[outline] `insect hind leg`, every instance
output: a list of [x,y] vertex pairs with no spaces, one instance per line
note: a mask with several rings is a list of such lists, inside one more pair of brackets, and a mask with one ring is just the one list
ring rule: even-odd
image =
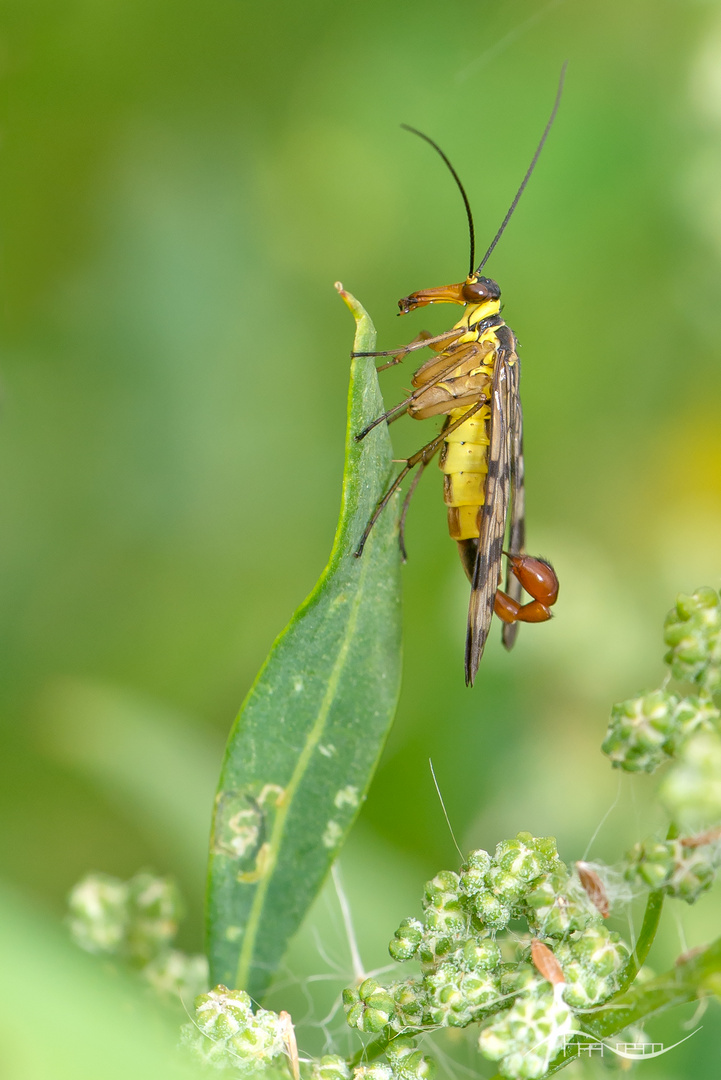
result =
[[409,487],[403,504],[399,520],[399,543],[402,561],[407,562],[407,552],[405,544],[405,526],[409,505],[422,476],[431,459],[440,447],[437,448],[430,457],[421,461],[420,466]]
[[355,558],[360,558],[373,527],[395,492],[413,467],[407,462],[396,478],[378,503],[361,537],[358,547],[354,553]]
[[425,466],[429,462],[445,440],[448,434],[464,423],[473,415],[481,409],[487,400],[483,396],[482,400],[473,405],[469,410],[451,424],[443,428],[440,434],[406,460],[405,465],[381,499],[378,504],[360,539],[359,545],[354,554],[356,558],[360,557],[373,527],[395,492],[405,478],[415,466],[423,462]]

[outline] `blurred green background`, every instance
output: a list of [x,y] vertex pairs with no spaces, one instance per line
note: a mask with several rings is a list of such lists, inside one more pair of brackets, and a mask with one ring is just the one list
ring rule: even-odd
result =
[[[329,553],[339,502],[351,320],[331,285],[338,278],[370,309],[385,348],[450,324],[447,306],[396,321],[396,300],[410,291],[463,278],[467,259],[462,204],[439,160],[398,124],[415,124],[441,142],[467,184],[483,252],[518,186],[549,112],[562,60],[570,61],[564,102],[536,173],[487,271],[502,284],[506,318],[523,345],[529,550],[552,558],[563,584],[554,622],[522,631],[514,655],[503,654],[495,633],[473,691],[462,685],[467,584],[446,529],[440,475],[430,469],[410,511],[405,579],[405,674],[397,723],[343,867],[368,965],[385,963],[385,943],[401,917],[417,910],[423,879],[457,860],[429,774],[431,756],[460,844],[489,846],[520,829],[558,836],[562,858],[614,858],[661,820],[648,801],[654,780],[619,778],[598,753],[611,704],[661,680],[661,620],[678,591],[721,582],[721,6],[699,0],[573,0],[290,2],[167,0],[7,0],[2,19],[2,65],[9,103],[2,126],[3,334],[0,442],[2,638],[0,791],[2,879],[46,920],[59,919],[68,887],[90,868],[126,877],[143,865],[177,875],[189,903],[185,947],[200,948],[205,851],[213,789],[227,728],[276,634],[311,588]],[[656,965],[718,933],[721,905],[715,895],[667,919]],[[644,1075],[715,1075],[721,1026],[713,1010],[702,1033]],[[399,456],[414,450],[433,428],[402,420],[393,430]],[[326,969],[309,933],[295,950],[296,975]],[[411,368],[383,375],[389,405],[399,399]],[[664,1027],[666,1043],[684,1035],[676,1015]]]

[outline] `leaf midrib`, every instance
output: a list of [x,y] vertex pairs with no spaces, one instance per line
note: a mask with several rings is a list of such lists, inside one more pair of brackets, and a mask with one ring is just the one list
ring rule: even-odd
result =
[[297,790],[306,771],[312,754],[323,732],[346,660],[361,604],[366,573],[370,560],[367,556],[361,564],[358,584],[346,624],[341,645],[330,673],[326,690],[316,718],[286,789],[286,796],[276,815],[269,842],[270,852],[266,872],[258,886],[250,910],[238,963],[235,987],[243,989],[248,983],[248,977],[266,895],[276,868],[287,817]]

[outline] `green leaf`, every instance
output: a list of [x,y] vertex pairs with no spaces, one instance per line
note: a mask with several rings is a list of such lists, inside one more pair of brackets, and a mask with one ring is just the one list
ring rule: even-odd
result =
[[[394,715],[400,686],[400,561],[395,500],[381,515],[360,558],[353,556],[359,539],[391,475],[391,447],[386,424],[379,425],[359,444],[353,435],[384,410],[373,359],[357,358],[352,361],[341,514],[329,563],[315,588],[276,641],[240,711],[230,735],[220,779],[211,838],[207,912],[208,949],[212,981],[261,995],[318,891],[355,818],[369,786]],[[361,305],[336,285],[357,322],[354,351],[371,351],[375,346],[375,329]]]

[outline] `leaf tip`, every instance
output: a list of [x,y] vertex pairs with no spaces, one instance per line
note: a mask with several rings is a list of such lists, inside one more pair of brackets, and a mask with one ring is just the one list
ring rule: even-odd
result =
[[333,285],[353,315],[358,325],[364,320],[370,321],[367,313],[360,303],[350,292],[345,289],[340,281],[336,281]]

